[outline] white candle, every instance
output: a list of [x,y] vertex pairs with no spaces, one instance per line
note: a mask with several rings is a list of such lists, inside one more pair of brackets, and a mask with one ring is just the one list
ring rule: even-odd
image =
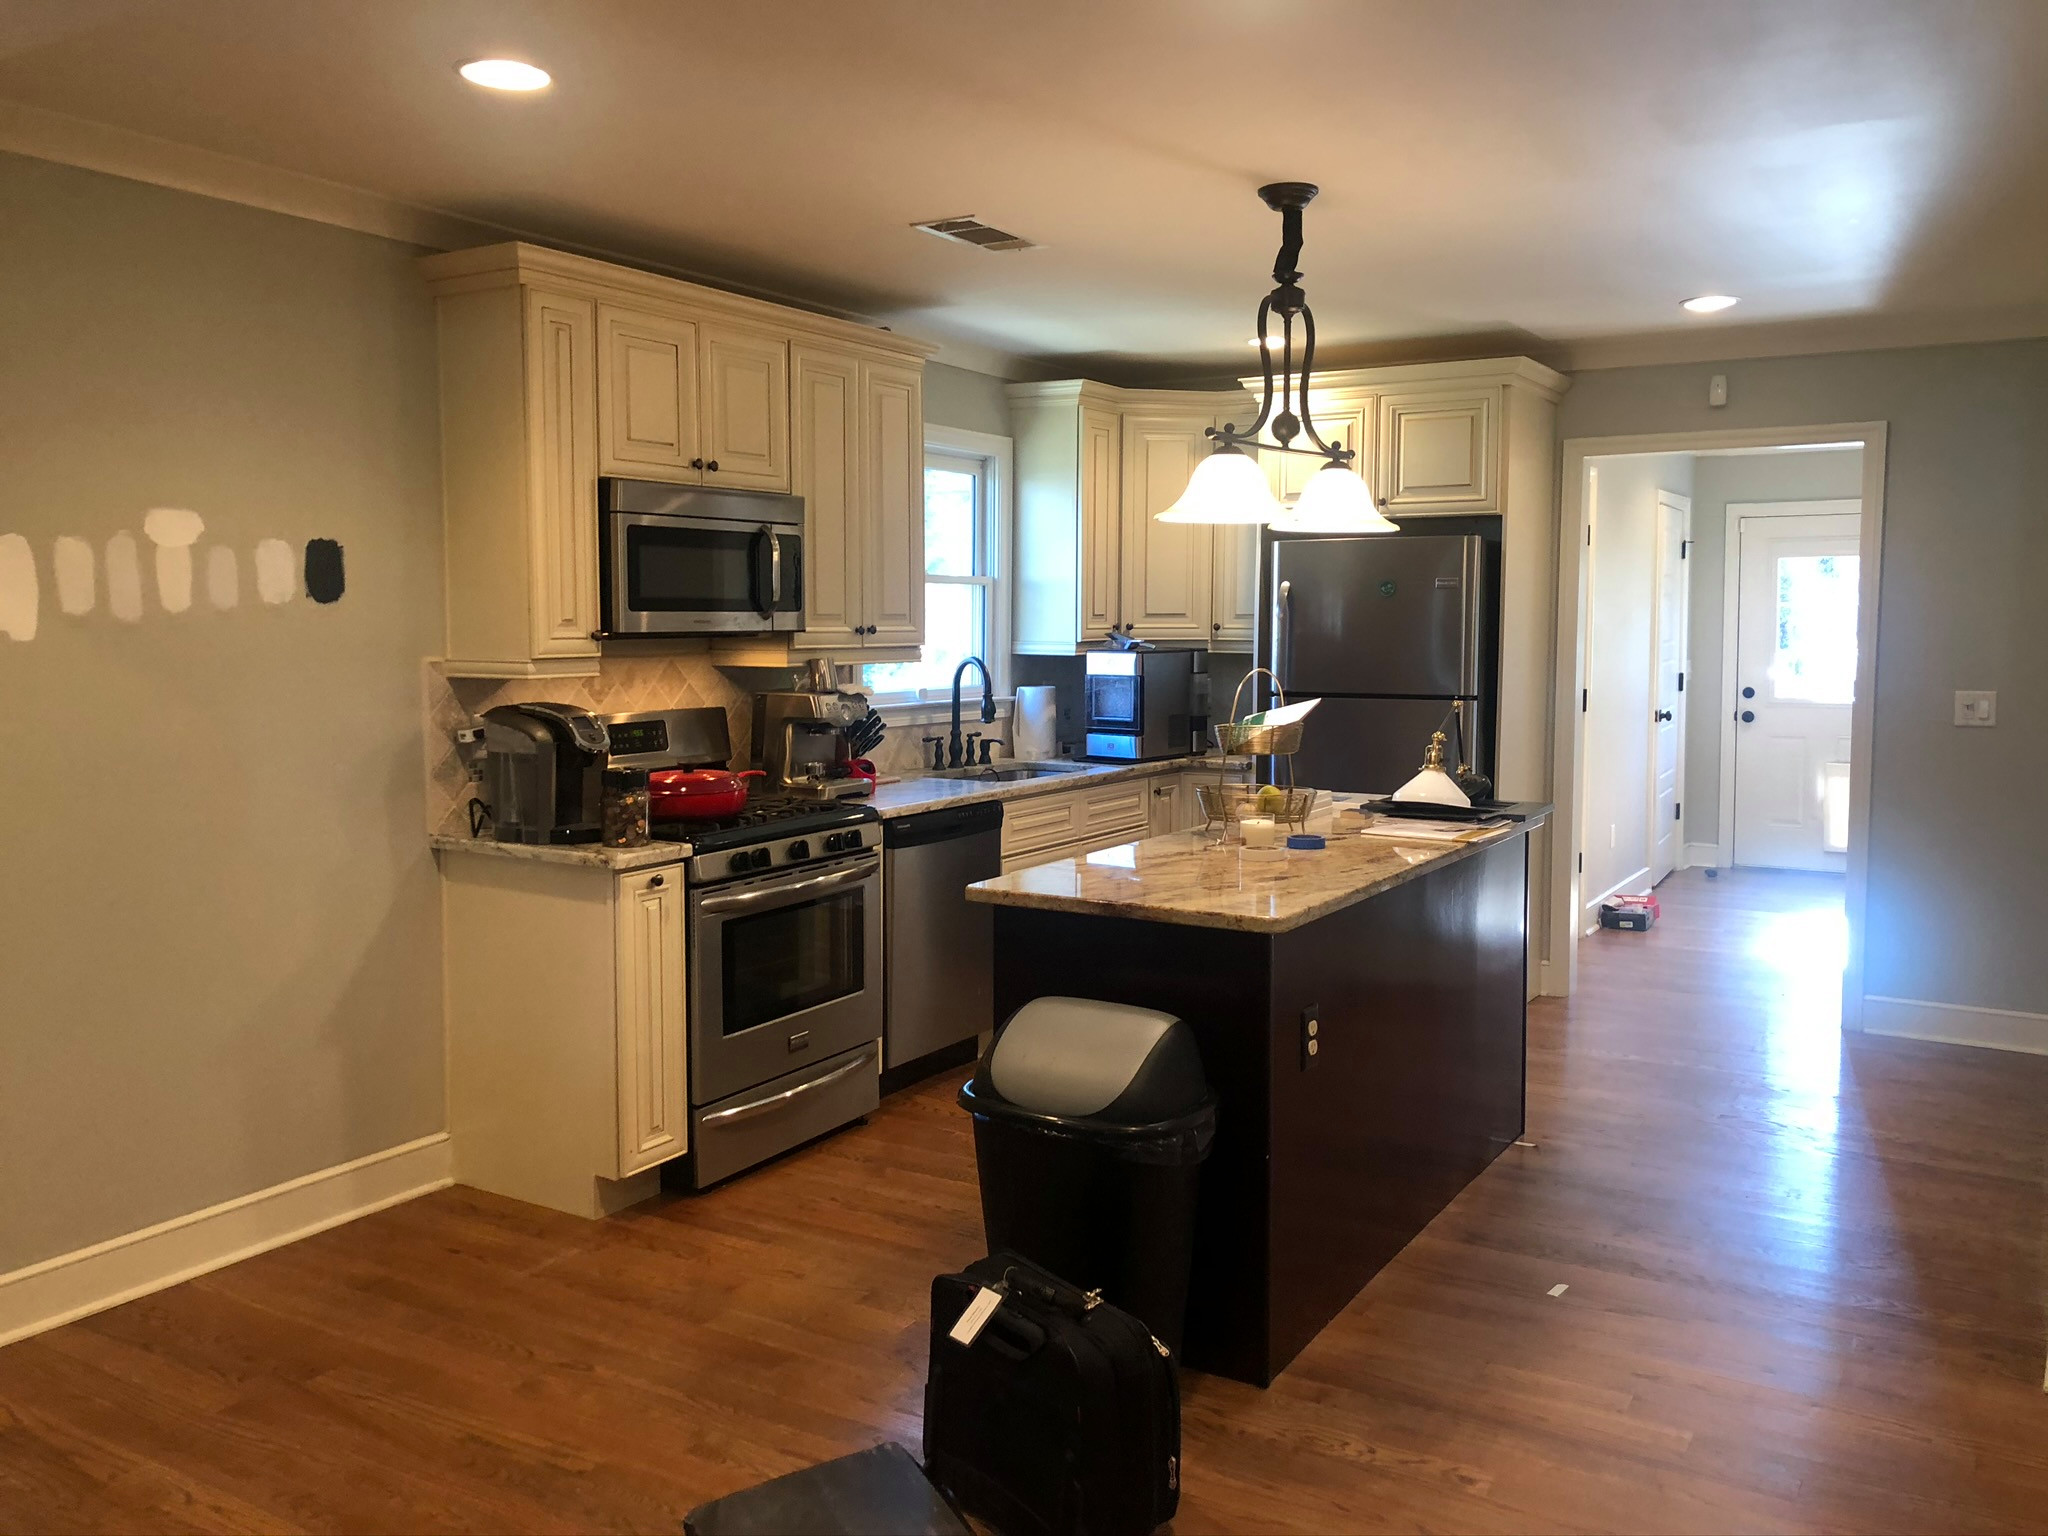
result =
[[1247,817],[1240,820],[1243,845],[1248,848],[1263,849],[1272,848],[1276,841],[1276,822],[1269,817]]

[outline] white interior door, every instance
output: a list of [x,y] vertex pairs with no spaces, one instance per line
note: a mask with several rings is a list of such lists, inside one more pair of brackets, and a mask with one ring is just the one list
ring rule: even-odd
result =
[[1656,509],[1655,600],[1653,618],[1652,722],[1649,851],[1651,884],[1662,881],[1677,867],[1682,849],[1681,811],[1685,698],[1682,678],[1687,667],[1688,591],[1686,558],[1691,506],[1686,497],[1660,491]]
[[1846,863],[1851,722],[1856,669],[1860,517],[1852,513],[1740,517],[1735,720],[1734,862],[1740,865],[1842,871]]

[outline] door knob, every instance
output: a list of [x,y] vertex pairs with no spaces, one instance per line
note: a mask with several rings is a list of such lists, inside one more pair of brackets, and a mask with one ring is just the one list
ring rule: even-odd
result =
[[1740,713],[1740,719],[1742,723],[1753,723],[1755,716],[1753,711],[1745,710]]
[[1668,722],[1674,720],[1674,715],[1673,711],[1665,709],[1659,709],[1655,711],[1655,719],[1659,722]]

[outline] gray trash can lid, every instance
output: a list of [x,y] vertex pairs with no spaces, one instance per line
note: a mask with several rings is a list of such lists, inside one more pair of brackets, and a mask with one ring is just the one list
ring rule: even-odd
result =
[[1095,1117],[1116,1103],[1143,1076],[1147,1081],[1119,1110],[1138,1111],[1140,1119],[1167,1118],[1193,1109],[1205,1091],[1191,1034],[1176,1016],[1149,1009],[1073,997],[1041,997],[1016,1011],[998,1036],[986,1068],[991,1086],[1005,1099],[1023,1109],[1067,1117]]

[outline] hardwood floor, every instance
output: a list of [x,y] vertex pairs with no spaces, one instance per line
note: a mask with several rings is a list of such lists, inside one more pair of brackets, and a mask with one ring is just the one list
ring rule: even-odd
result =
[[[1581,996],[1533,1010],[1528,1149],[1501,1158],[1267,1390],[1187,1376],[1181,1532],[1396,1530],[2038,1530],[2048,1525],[2048,1397],[2043,1397],[2043,1162],[2048,1059],[1836,1034],[1840,885],[1823,877],[1682,873],[1666,883],[1666,917],[1650,934],[1600,934],[1585,946]],[[929,1277],[980,1252],[972,1152],[953,1077],[895,1097],[871,1122],[701,1198],[675,1198],[596,1225],[456,1188],[0,1350],[0,1529],[24,1530],[669,1530],[695,1502],[887,1437],[917,1447]]]

